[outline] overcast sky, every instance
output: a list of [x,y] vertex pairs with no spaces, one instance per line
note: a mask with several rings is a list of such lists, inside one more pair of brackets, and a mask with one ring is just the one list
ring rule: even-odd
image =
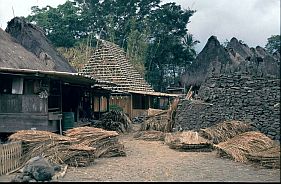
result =
[[[185,9],[189,8],[197,11],[191,18],[188,26],[189,32],[193,34],[195,38],[201,42],[197,47],[196,51],[201,51],[210,36],[215,35],[222,44],[226,39],[229,40],[235,36],[238,40],[242,40],[251,47],[255,47],[258,45],[264,47],[267,41],[267,38],[273,35],[280,34],[280,0],[173,0]],[[5,29],[7,25],[7,22],[13,18],[13,9],[15,16],[28,16],[31,12],[31,6],[45,7],[47,5],[54,7],[65,2],[65,0],[0,0],[0,28]],[[170,2],[170,0],[166,0],[163,2]]]

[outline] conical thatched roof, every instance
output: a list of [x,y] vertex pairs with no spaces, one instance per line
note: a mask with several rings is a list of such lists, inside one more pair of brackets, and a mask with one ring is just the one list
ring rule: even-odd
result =
[[265,75],[280,76],[280,57],[277,53],[273,55],[269,53],[263,48],[259,46],[255,48],[250,48],[245,44],[239,41],[235,38],[232,38],[226,47],[220,44],[216,36],[211,36],[208,40],[204,48],[198,55],[191,65],[187,72],[184,73],[182,77],[182,82],[187,86],[199,86],[204,83],[206,78],[210,73],[214,73],[218,74],[223,73],[231,73],[238,70],[243,71],[247,71],[251,74],[254,75],[260,71]]
[[98,79],[107,80],[115,83],[119,86],[117,90],[122,90],[127,91],[131,90],[136,91],[141,91],[152,92],[154,91],[151,86],[147,83],[133,66],[128,60],[124,51],[117,45],[107,41],[103,40],[99,40],[98,47],[89,61],[83,68],[81,73],[93,76]]
[[23,18],[18,17],[14,17],[10,22],[9,20],[8,25],[5,31],[15,38],[15,40],[19,43],[27,50],[35,55],[41,60],[47,63],[51,66],[52,66],[51,70],[63,72],[76,72],[76,71],[69,63],[55,48],[52,44],[50,40],[46,37],[44,31],[39,27],[30,23],[26,22]]
[[17,43],[15,39],[10,36],[10,35],[0,28],[0,67],[4,68],[25,69],[48,70],[52,70],[54,64],[51,62],[41,60],[35,56],[35,55],[28,51],[21,45]]

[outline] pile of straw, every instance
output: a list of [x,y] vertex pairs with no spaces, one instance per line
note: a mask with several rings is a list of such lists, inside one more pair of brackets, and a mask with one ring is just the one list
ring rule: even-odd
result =
[[207,152],[212,151],[213,147],[211,142],[201,137],[197,132],[191,131],[184,131],[186,132],[167,133],[165,139],[165,143],[172,149],[176,149],[180,151],[193,152]]
[[146,131],[138,131],[138,132],[134,134],[134,138],[137,139],[151,141],[164,141],[165,137],[165,133],[160,131],[150,130]]
[[166,110],[151,116],[146,117],[146,119],[141,125],[140,131],[153,130],[165,132],[170,132],[171,126],[168,117],[168,111]]
[[177,107],[179,102],[179,98],[175,98],[173,101],[170,105],[168,110],[155,110],[149,109],[148,114],[149,112],[149,116],[147,116],[145,121],[141,124],[141,130],[144,131],[149,130],[153,130],[165,132],[171,132],[173,128],[174,124],[175,120],[174,122]]
[[92,126],[97,127],[95,128],[100,128],[111,131],[116,131],[120,133],[130,132],[132,128],[132,123],[130,119],[124,112],[120,111],[112,110],[102,115],[102,116],[99,121],[96,121],[92,122]]
[[47,159],[52,162],[58,164],[67,164],[73,166],[87,166],[94,162],[94,153],[95,149],[92,148],[85,145],[78,145],[78,139],[68,137],[45,131],[29,130],[23,130],[17,132],[13,134],[9,137],[9,141],[13,142],[14,141],[22,141],[23,149],[21,161],[23,165],[30,159],[36,156],[43,155]]
[[219,142],[223,142],[239,134],[249,131],[253,130],[252,129],[250,125],[242,122],[240,121],[226,121],[221,123],[220,123],[208,128],[202,129],[199,130],[200,137],[201,136],[211,141],[215,144],[218,144]]
[[269,148],[266,149],[256,153],[248,153],[250,154],[246,155],[247,159],[253,162],[258,163],[258,164],[267,168],[273,168],[280,169],[280,145],[274,145],[273,147]]
[[224,142],[219,143],[218,145],[214,145],[214,146],[218,151],[219,156],[229,158],[234,160],[238,162],[246,162],[248,161],[247,156],[249,154],[254,154],[270,148],[274,145],[274,141],[265,135],[259,132],[253,131],[249,131],[251,132],[246,132],[238,135]]
[[80,145],[85,145],[89,147],[91,147],[95,149],[94,154],[96,158],[101,157],[127,156],[124,150],[124,145],[120,144],[117,137],[119,134],[115,131],[107,131],[103,129],[99,128],[89,127],[78,127],[76,128],[70,129],[65,132],[65,135],[71,138],[73,138],[77,139]]

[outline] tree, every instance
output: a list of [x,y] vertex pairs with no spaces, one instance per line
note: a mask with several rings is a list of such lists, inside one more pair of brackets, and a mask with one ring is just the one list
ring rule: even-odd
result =
[[80,9],[76,5],[76,3],[70,1],[66,1],[63,5],[60,5],[56,8],[49,6],[39,9],[38,6],[34,6],[31,8],[32,12],[26,19],[29,21],[34,23],[43,28],[46,33],[47,37],[51,40],[54,45],[58,47],[73,47],[78,39],[83,36],[83,25],[80,20],[80,16],[78,13]]
[[[32,14],[26,18],[37,24],[45,30],[49,39],[58,47],[65,47],[70,48],[72,47],[81,48],[81,43],[86,43],[86,49],[90,45],[94,47],[96,42],[96,36],[102,39],[110,41],[118,45],[125,50],[132,63],[137,69],[157,91],[164,91],[170,84],[177,83],[181,74],[187,67],[195,57],[196,53],[193,46],[198,43],[188,31],[186,26],[189,22],[189,19],[195,11],[189,9],[185,10],[180,6],[173,3],[160,4],[160,0],[68,0],[63,5],[59,5],[56,9],[49,6],[41,9],[37,7],[32,7]],[[62,51],[69,52],[72,58],[74,51],[61,49]],[[74,62],[76,66],[80,65]]]
[[157,91],[165,91],[166,87],[170,84],[175,84],[179,82],[179,77],[183,71],[182,70],[187,67],[194,58],[196,54],[194,50],[192,52],[191,48],[197,43],[192,41],[193,37],[189,36],[188,35],[186,26],[189,21],[189,19],[195,11],[191,10],[182,10],[180,6],[173,3],[167,3],[152,11],[149,16],[149,20],[151,32],[150,41],[146,62],[146,78],[153,86]]
[[281,37],[280,35],[273,35],[267,39],[267,44],[265,45],[265,49],[272,54],[277,51],[277,52],[281,53],[281,48],[280,50],[281,44],[280,45]]
[[127,56],[134,67],[144,78],[145,76],[145,65],[144,67],[147,51],[149,45],[148,42],[148,38],[149,34],[148,27],[146,30],[144,27],[142,32],[141,32],[137,29],[136,18],[133,17],[130,22],[131,30],[130,28],[130,33],[128,34],[127,43],[127,47],[126,52]]

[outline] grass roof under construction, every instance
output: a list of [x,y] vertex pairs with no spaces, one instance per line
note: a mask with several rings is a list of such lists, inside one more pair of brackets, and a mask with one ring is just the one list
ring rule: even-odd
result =
[[82,73],[87,75],[91,75],[98,79],[102,79],[116,83],[119,86],[115,87],[118,90],[122,90],[127,91],[129,90],[140,91],[155,92],[152,88],[143,78],[140,74],[133,66],[128,60],[124,51],[120,47],[113,43],[103,40],[99,40],[98,45],[93,55],[88,62],[84,67],[81,72]]

